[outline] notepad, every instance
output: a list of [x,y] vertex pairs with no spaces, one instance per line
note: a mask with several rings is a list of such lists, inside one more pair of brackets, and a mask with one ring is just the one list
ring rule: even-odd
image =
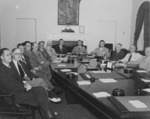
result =
[[107,92],[97,92],[92,94],[94,95],[94,96],[98,98],[106,97],[110,97],[112,95]]
[[91,71],[94,73],[107,73],[109,72],[101,71]]
[[53,63],[61,63],[61,61],[59,60],[54,60]]
[[135,70],[139,73],[147,73],[147,71],[143,70]]
[[67,65],[65,64],[59,64],[56,66],[61,67],[65,67]]
[[148,79],[141,78],[142,81],[146,83],[150,82],[150,80]]
[[87,78],[91,78],[87,73],[86,76]]
[[141,89],[144,91],[150,93],[150,88],[144,88],[146,89]]
[[61,69],[62,72],[70,72],[72,70],[68,69]]
[[147,108],[147,105],[139,100],[128,100],[130,101],[128,102],[136,108]]
[[78,85],[90,85],[92,83],[89,81],[77,81]]
[[99,81],[101,81],[103,83],[116,83],[118,81],[112,78],[105,78],[103,79],[99,79]]

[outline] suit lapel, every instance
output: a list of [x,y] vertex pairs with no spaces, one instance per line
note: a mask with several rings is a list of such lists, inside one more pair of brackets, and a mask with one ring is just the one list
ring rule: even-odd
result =
[[10,63],[10,65],[15,74],[20,77],[20,74],[19,74],[17,69],[13,61]]

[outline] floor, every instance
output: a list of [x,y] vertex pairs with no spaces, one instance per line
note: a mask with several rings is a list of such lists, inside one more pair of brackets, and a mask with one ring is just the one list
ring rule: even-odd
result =
[[[64,93],[59,96],[63,99],[63,102],[59,104],[56,104],[52,103],[52,107],[55,112],[57,112],[56,119],[100,119],[96,117],[91,113],[91,112],[80,104],[67,104],[65,97],[65,94]],[[36,119],[41,119],[40,115],[37,112],[36,115]],[[5,119],[18,119],[15,117],[5,117]],[[31,119],[31,117],[26,118],[29,119]],[[1,116],[0,119],[2,119]]]

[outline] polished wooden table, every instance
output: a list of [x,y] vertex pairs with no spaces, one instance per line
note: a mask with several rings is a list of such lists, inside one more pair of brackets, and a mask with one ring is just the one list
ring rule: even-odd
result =
[[[89,60],[88,58],[84,61],[90,61],[90,64],[83,64],[76,61],[72,64],[73,63],[53,63],[52,66],[54,70],[53,73],[54,78],[58,81],[68,90],[73,94],[74,94],[79,98],[81,99],[81,103],[94,112],[94,114],[98,116],[98,118],[107,119],[149,119],[150,117],[150,113],[142,111],[141,113],[134,111],[136,112],[131,112],[130,110],[125,113],[119,110],[118,109],[114,103],[112,103],[108,97],[101,97],[99,98],[93,95],[93,93],[100,92],[106,92],[112,95],[112,91],[117,88],[118,89],[123,89],[125,92],[125,97],[130,97],[138,95],[136,93],[134,80],[133,80],[129,78],[131,77],[126,74],[124,74],[122,70],[117,70],[110,72],[103,72],[89,71],[87,72],[86,70],[89,65],[90,68],[93,64],[95,68],[96,59]],[[109,82],[105,83],[99,80],[99,79],[103,79],[106,78],[110,78],[115,80],[117,82]],[[76,77],[66,77],[69,75],[65,75],[69,72],[76,72],[79,74],[74,76]],[[81,81],[86,81],[91,83],[87,85],[80,85],[77,83]],[[88,80],[88,76],[96,78],[94,82],[91,82]],[[138,115],[143,115],[141,116]]]

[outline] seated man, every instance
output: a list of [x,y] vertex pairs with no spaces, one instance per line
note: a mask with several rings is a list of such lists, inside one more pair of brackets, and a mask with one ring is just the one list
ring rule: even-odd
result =
[[67,49],[65,45],[64,44],[64,40],[62,39],[60,39],[59,42],[54,48],[57,54],[66,54],[67,53]]
[[83,45],[81,40],[78,40],[77,46],[73,48],[72,53],[73,54],[87,54],[87,50],[86,49]]
[[108,59],[110,57],[109,48],[108,50],[105,46],[104,48],[105,44],[105,41],[104,40],[100,40],[99,45],[95,50],[90,53],[92,55],[94,55],[102,57],[106,56]]
[[124,53],[121,49],[122,48],[122,44],[121,43],[117,43],[116,46],[115,50],[112,55],[110,59],[113,61],[117,61],[123,58],[124,58],[125,54]]
[[150,70],[150,47],[146,47],[145,51],[145,55],[147,56],[142,56],[138,59],[135,61],[129,61],[128,63],[129,67],[131,65],[136,65],[140,67],[138,68],[141,68],[149,72]]
[[131,61],[135,61],[139,59],[142,55],[139,53],[134,52],[136,51],[136,47],[133,45],[131,45],[129,49],[130,53],[129,53],[122,59],[118,61],[120,61],[124,63],[130,62]]
[[40,41],[38,44],[38,52],[42,54],[46,59],[48,61],[51,63],[52,61],[52,59],[44,47],[45,46],[45,42],[44,41]]
[[56,53],[54,48],[52,48],[52,41],[48,41],[46,45],[46,48],[45,48],[47,52],[52,59],[53,60],[57,58],[57,53]]
[[[33,70],[32,71],[34,74],[35,75],[38,77],[39,77],[43,78],[45,82],[48,86],[48,89],[55,94],[55,88],[51,82],[50,79],[52,78],[50,69],[49,64],[50,64],[49,61],[46,60],[41,53],[38,52],[38,46],[36,42],[32,44],[32,46],[33,50],[31,52],[31,44],[32,43],[28,42],[25,44],[25,48],[24,55],[28,56]],[[61,99],[59,98],[55,98],[58,99],[54,102],[61,102]]]
[[47,90],[49,90],[47,85],[44,81],[44,79],[40,78],[36,78],[34,74],[32,74],[28,68],[24,63],[24,62],[21,61],[21,53],[20,49],[16,48],[15,47],[12,51],[12,62],[10,64],[11,67],[16,73],[18,77],[19,80],[19,77],[21,81],[23,78],[23,80],[28,82],[32,87],[41,86],[42,86]]
[[12,69],[10,65],[11,60],[12,62],[11,55],[11,54],[9,50],[10,49],[4,48],[0,50],[0,57],[2,61],[0,68],[0,90],[3,91],[9,91],[14,93],[16,101],[19,104],[27,104],[35,106],[39,106],[40,108],[41,113],[44,118],[45,119],[51,119],[53,118],[50,106],[46,92],[44,88],[39,86],[35,87],[33,87],[28,83],[26,82],[25,84],[17,77],[15,72]]

